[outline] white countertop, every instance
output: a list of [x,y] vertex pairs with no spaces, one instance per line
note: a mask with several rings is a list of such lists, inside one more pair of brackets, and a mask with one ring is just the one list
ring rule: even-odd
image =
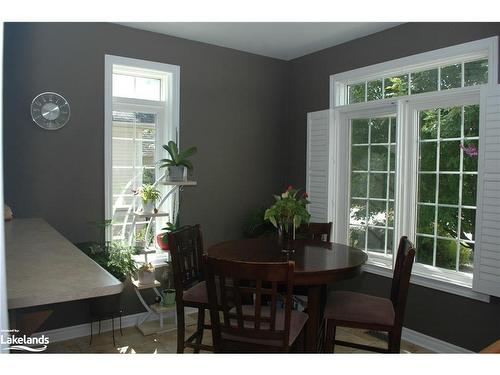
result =
[[5,223],[7,289],[8,309],[42,305],[121,293],[123,288],[122,283],[91,259],[42,219],[15,219]]

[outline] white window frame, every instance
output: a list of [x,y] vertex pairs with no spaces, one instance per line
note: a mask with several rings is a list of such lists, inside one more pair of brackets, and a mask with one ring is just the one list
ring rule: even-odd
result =
[[[334,142],[332,180],[337,182],[329,185],[329,194],[334,197],[329,203],[335,228],[333,232],[333,241],[346,244],[349,225],[347,211],[350,203],[344,198],[349,194],[350,159],[344,156],[350,154],[350,118],[365,117],[396,113],[397,119],[396,155],[401,155],[401,147],[409,153],[415,155],[418,149],[417,115],[419,110],[433,103],[433,107],[478,103],[481,87],[497,85],[498,79],[498,36],[463,44],[332,75],[330,79],[330,108],[333,113],[332,129]],[[347,105],[347,88],[349,84],[366,81],[383,76],[391,76],[450,64],[465,60],[488,57],[488,84],[451,89],[358,103]],[[397,157],[396,169],[395,201],[400,202],[395,207],[394,231],[395,240],[403,234],[415,238],[417,162],[416,158],[406,158],[403,164]],[[415,263],[411,279],[412,283],[488,302],[490,297],[472,290],[472,276]],[[383,276],[392,277],[394,257],[371,255],[364,270]],[[414,126],[403,126],[399,124],[408,124]]]
[[[113,213],[112,178],[112,114],[114,105],[123,110],[138,108],[142,110],[146,109],[158,115],[157,121],[159,126],[156,137],[157,142],[165,144],[170,140],[174,140],[178,142],[179,134],[180,92],[180,66],[112,55],[105,55],[105,69],[104,92],[105,96],[104,115],[104,146],[105,166],[104,171],[105,219],[111,218]],[[114,69],[121,73],[142,76],[141,70],[148,69],[156,72],[157,77],[162,79],[161,96],[161,104],[157,101],[150,100],[113,97],[112,88],[112,80]],[[107,230],[106,239],[111,240],[111,230]],[[161,157],[161,149],[157,147],[157,158]],[[148,77],[153,77],[148,71]]]

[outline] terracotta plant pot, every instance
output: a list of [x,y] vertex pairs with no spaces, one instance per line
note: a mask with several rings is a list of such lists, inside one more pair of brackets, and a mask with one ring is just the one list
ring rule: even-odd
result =
[[157,241],[159,248],[165,251],[169,250],[169,244],[167,239],[164,240],[165,235],[166,234],[162,233],[156,236]]

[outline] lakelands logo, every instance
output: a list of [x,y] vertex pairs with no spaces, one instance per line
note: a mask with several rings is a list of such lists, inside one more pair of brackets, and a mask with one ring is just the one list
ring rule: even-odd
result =
[[46,350],[49,343],[49,338],[44,335],[37,337],[29,337],[25,335],[19,335],[19,330],[2,330],[0,333],[0,344],[7,346],[3,350],[29,351],[30,352],[42,352]]

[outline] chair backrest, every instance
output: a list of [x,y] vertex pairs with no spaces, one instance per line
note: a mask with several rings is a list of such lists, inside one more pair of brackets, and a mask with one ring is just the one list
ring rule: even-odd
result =
[[172,263],[172,267],[177,300],[182,299],[182,292],[203,279],[203,243],[200,225],[186,226],[179,229],[168,234],[168,238]]
[[306,239],[314,240],[330,242],[332,226],[332,221],[327,223],[313,223],[303,224],[297,229],[298,238],[303,237],[308,238]]
[[415,255],[415,250],[413,245],[405,235],[400,240],[398,248],[391,289],[391,300],[393,304],[395,312],[395,325],[402,325],[406,304],[410,282],[411,273]]
[[[251,348],[242,351],[256,351],[263,346],[273,348],[269,351],[287,351],[289,347],[289,341],[293,286],[294,262],[266,263],[251,263],[222,260],[205,257],[213,339],[216,352],[237,351],[238,344],[243,348]],[[281,294],[284,298],[284,309],[278,309],[277,305],[279,294],[278,285],[285,287]],[[222,317],[218,312],[222,309]],[[264,305],[266,300],[269,305]]]

